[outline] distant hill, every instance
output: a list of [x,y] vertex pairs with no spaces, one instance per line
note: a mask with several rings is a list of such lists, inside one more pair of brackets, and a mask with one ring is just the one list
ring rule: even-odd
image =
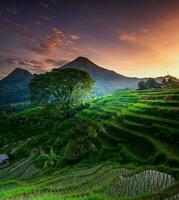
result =
[[[96,82],[94,87],[94,91],[95,95],[99,96],[107,94],[117,90],[125,89],[127,88],[132,89],[136,89],[137,85],[140,80],[146,80],[146,78],[127,77],[110,70],[101,67],[97,65],[91,61],[87,58],[83,57],[79,57],[74,60],[56,69],[70,68],[74,68],[78,69],[83,70],[89,73],[91,76]],[[33,76],[30,72],[24,69],[18,68],[17,68],[7,76],[1,80],[0,81],[0,104],[3,103],[3,104],[10,103],[22,102],[29,99],[29,90],[28,85]],[[160,77],[155,79],[160,82],[161,82],[162,78],[163,77]]]
[[137,88],[137,86],[138,82],[142,79],[134,78],[132,78],[124,76],[115,72],[101,67],[97,65],[91,61],[87,58],[83,57],[79,57],[74,60],[73,61],[66,64],[60,68],[74,68],[78,69],[83,70],[89,73],[94,80],[96,81],[95,88],[96,93],[100,95],[114,91],[118,89],[123,89],[128,88],[133,89]]
[[18,68],[17,68],[13,71],[7,76],[1,80],[0,81],[0,103],[12,103],[24,101],[28,99],[29,97],[29,90],[28,85],[33,75],[28,71],[24,69]]

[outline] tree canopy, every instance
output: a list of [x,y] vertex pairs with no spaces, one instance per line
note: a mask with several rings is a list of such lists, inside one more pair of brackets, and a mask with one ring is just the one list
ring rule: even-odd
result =
[[32,103],[50,103],[55,101],[55,102],[59,103],[60,106],[65,115],[69,114],[70,110],[76,106],[78,106],[87,98],[90,93],[91,90],[94,83],[94,82],[90,76],[87,72],[76,69],[71,69],[68,68],[64,69],[55,69],[50,72],[44,73],[46,74],[35,75],[30,84],[31,99]]
[[168,75],[164,77],[162,83],[164,87],[174,87],[179,86],[179,80],[175,77]]
[[160,88],[173,87],[178,87],[179,85],[179,80],[175,77],[168,75],[162,78],[164,79],[160,82],[162,83],[157,82],[154,78],[149,78],[145,81],[143,81],[143,80],[138,83],[138,86],[139,90],[152,89]]
[[150,89],[152,89],[161,88],[161,84],[157,82],[154,78],[149,78],[145,81],[140,81],[138,84],[138,86],[139,90]]

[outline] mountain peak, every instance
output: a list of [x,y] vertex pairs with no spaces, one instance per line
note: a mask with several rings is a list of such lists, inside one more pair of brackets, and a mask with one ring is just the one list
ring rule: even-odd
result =
[[21,68],[17,68],[15,69],[9,74],[4,78],[0,81],[2,82],[6,83],[4,82],[18,81],[22,81],[27,79],[31,79],[33,75],[27,70]]
[[[28,86],[33,76],[29,71],[21,68],[15,68],[11,73],[1,80],[0,81],[0,103],[6,103],[4,104],[11,103],[24,101],[28,99],[29,99],[29,88]],[[4,92],[5,91],[7,92]]]
[[85,57],[80,57],[82,56],[78,57],[72,61],[68,63],[61,67],[62,69],[65,68],[74,68],[82,70],[88,72],[93,79],[97,82],[98,81],[108,84],[107,82],[110,80],[112,82],[117,81],[115,80],[120,80],[121,82],[121,78],[125,78],[125,77],[121,75],[116,73],[117,72],[111,71],[109,70],[99,66],[87,58]]
[[16,68],[8,75],[15,73],[20,73],[31,74],[32,75],[28,70],[21,68]]
[[86,63],[93,63],[94,64],[92,61],[85,57],[80,56],[78,57],[74,60],[71,62],[75,62]]

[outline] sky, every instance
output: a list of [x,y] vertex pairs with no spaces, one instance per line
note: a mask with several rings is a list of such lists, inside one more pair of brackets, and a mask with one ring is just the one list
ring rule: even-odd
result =
[[42,73],[56,67],[59,67],[79,56],[85,56],[100,66],[130,77],[152,77],[163,76],[169,74],[179,78],[179,0],[80,0],[0,0],[0,78],[2,78],[18,66],[34,73]]

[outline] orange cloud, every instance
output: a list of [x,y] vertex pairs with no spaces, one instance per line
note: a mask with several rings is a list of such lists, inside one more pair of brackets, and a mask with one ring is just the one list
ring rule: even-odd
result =
[[47,36],[47,37],[43,39],[40,43],[40,46],[41,48],[50,49],[61,46],[63,46],[65,42],[61,39],[57,37],[49,36]]
[[139,29],[139,32],[143,33],[143,34],[151,32],[150,31],[148,28],[144,27],[143,27]]
[[4,78],[8,73],[9,72],[4,72],[0,71],[0,79]]
[[57,27],[53,27],[55,28],[52,28],[51,33],[38,41],[36,41],[33,43],[29,43],[29,42],[25,44],[26,48],[31,51],[37,53],[41,55],[47,55],[49,56],[52,51],[54,55],[54,50],[61,48],[63,49],[64,53],[66,53],[66,51],[75,51],[73,52],[81,51],[81,50],[77,45],[76,41],[77,41],[81,38],[77,35],[73,34],[69,35],[65,34],[62,30]]
[[134,35],[126,34],[122,34],[117,37],[120,41],[128,42],[129,43],[133,43],[137,41],[137,39]]
[[62,32],[59,28],[55,27],[52,29],[52,34],[55,35],[60,35],[64,34],[63,31]]
[[[117,38],[119,42],[117,46],[113,45],[112,47],[105,45],[101,46],[97,45],[90,49],[90,47],[86,47],[86,49],[91,51],[91,55],[92,59],[97,60],[101,66],[106,66],[110,69],[122,74],[129,76],[144,77],[155,77],[170,74],[179,78],[179,13],[171,13],[171,15],[167,14],[168,15],[158,20],[146,25],[146,27],[142,27],[137,29],[132,32],[127,32],[123,34],[120,34]],[[119,41],[125,42],[130,45],[124,45]]]
[[79,40],[81,38],[77,35],[70,35],[69,38],[74,41],[75,40]]

